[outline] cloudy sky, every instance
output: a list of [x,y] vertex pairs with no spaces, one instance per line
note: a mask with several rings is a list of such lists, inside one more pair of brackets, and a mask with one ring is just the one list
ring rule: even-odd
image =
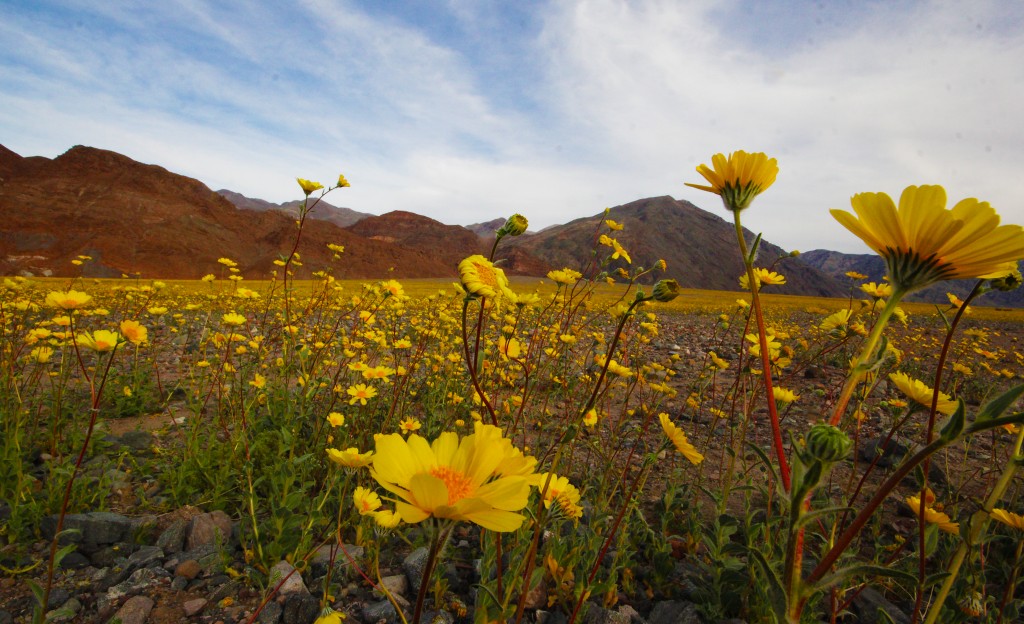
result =
[[865,252],[867,248],[832,220],[827,208],[847,208],[852,193],[882,190],[896,197],[907,184],[942,183],[953,201],[971,196],[992,202],[1007,222],[1024,223],[1024,3],[1014,1],[592,0],[368,0],[232,1],[6,0],[0,7],[0,143],[23,155],[57,156],[76,143],[107,149],[199,179],[214,189],[224,188],[276,202],[299,198],[296,175],[329,183],[342,171],[353,185],[328,197],[332,203],[375,214],[403,208],[452,224],[470,224],[522,211],[535,229],[645,197],[671,195],[720,212],[719,198],[682,185],[702,181],[693,169],[719,151],[764,151],[780,161],[779,181],[743,215],[747,226],[787,249]]

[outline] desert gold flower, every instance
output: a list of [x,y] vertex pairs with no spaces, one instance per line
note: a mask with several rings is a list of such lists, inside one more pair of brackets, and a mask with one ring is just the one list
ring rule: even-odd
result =
[[589,427],[595,426],[598,421],[598,414],[596,409],[592,408],[585,413],[583,420],[583,424]]
[[266,385],[266,379],[262,374],[256,373],[253,378],[253,380],[249,381],[249,385],[258,389],[263,389]]
[[786,404],[792,403],[800,398],[794,391],[777,386],[773,388],[773,396],[776,401]]
[[84,332],[76,336],[76,342],[77,344],[98,352],[105,352],[114,350],[119,343],[120,337],[117,333],[107,330],[96,330],[94,333]]
[[349,468],[358,468],[367,466],[372,463],[373,451],[368,451],[364,453],[360,453],[358,449],[353,446],[345,450],[341,450],[328,447],[327,452],[329,459],[342,466]]
[[44,346],[40,346],[31,350],[29,357],[34,361],[41,364],[49,362],[49,361],[54,353],[54,349]]
[[343,174],[339,174],[336,186],[340,188],[350,187],[351,186]]
[[736,211],[746,209],[755,197],[773,184],[778,174],[778,167],[776,159],[767,157],[765,153],[747,153],[743,151],[736,151],[726,156],[720,153],[712,156],[712,167],[702,164],[695,169],[709,182],[710,186],[689,183],[685,185],[720,195],[725,206],[730,210]]
[[362,516],[374,512],[380,508],[382,504],[380,497],[374,492],[364,487],[356,487],[353,493],[353,501],[358,511]]
[[421,429],[422,425],[418,419],[412,417],[408,417],[399,422],[399,428],[402,434],[406,435]]
[[848,271],[844,275],[854,280],[862,280],[867,278],[868,276],[855,271]]
[[246,318],[244,315],[233,312],[229,312],[222,315],[222,320],[226,325],[233,326],[240,326],[246,323]]
[[702,462],[704,458],[688,440],[684,432],[673,423],[667,413],[659,413],[659,419],[666,435],[680,453],[693,464],[698,464]]
[[520,527],[524,519],[518,512],[528,504],[529,485],[525,475],[503,476],[499,470],[510,458],[511,442],[506,443],[498,428],[488,425],[478,425],[475,433],[460,439],[457,433],[445,432],[431,443],[413,433],[407,440],[398,434],[375,435],[376,453],[370,472],[380,485],[396,496],[396,511],[404,522],[417,523],[430,517],[473,522],[487,529],[502,532],[514,531]]
[[323,185],[318,182],[308,180],[301,178],[295,178],[303,191],[307,196],[315,191],[323,188]]
[[345,621],[345,614],[341,612],[335,611],[327,607],[321,613],[319,617],[315,620],[314,624],[343,624]]
[[610,230],[614,231],[618,231],[622,230],[624,226],[610,219],[605,219],[605,223]]
[[503,271],[481,255],[477,254],[468,257],[460,262],[458,268],[463,288],[472,296],[477,297],[495,298],[505,293],[511,292],[508,285],[508,281]]
[[65,309],[75,309],[84,307],[92,301],[92,297],[86,293],[72,290],[66,291],[53,291],[48,294],[45,300],[46,304],[52,307],[57,307]]
[[[566,517],[577,519],[582,518],[583,510],[579,503],[580,494],[577,488],[565,477],[551,474],[549,479],[549,473],[539,473],[530,479],[534,485],[543,492],[543,501],[546,508],[551,508],[553,503]],[[546,483],[548,489],[544,489]]]
[[[926,409],[930,409],[934,394],[932,389],[919,380],[911,378],[905,373],[898,372],[889,374],[889,378],[903,394]],[[957,408],[957,402],[950,399],[949,395],[940,392],[938,396],[937,411],[947,415],[953,414]]]
[[120,323],[119,327],[123,336],[132,343],[138,345],[144,343],[148,336],[148,332],[147,328],[136,321],[132,320],[125,320]]
[[373,398],[378,394],[374,387],[363,384],[356,384],[346,389],[346,392],[352,397],[349,401],[350,406],[358,402],[362,405],[366,405],[368,400]]
[[569,286],[574,285],[582,276],[582,274],[569,268],[550,271],[547,275],[547,277],[557,283]]
[[882,283],[868,282],[860,286],[860,290],[871,297],[880,298],[886,298],[891,296],[893,291],[891,284]]
[[845,211],[833,209],[831,213],[844,226],[860,238],[886,261],[890,281],[898,289],[905,291],[918,289],[940,280],[1001,277],[1016,268],[1016,262],[1024,256],[1024,229],[1016,225],[999,225],[1000,217],[989,204],[972,198],[962,200],[950,210],[946,209],[946,193],[942,186],[908,186],[901,195],[898,208],[886,193],[862,193],[851,197],[851,203],[856,216]]
[[518,359],[521,355],[521,342],[514,338],[507,338],[503,336],[499,337],[498,346],[499,351],[502,356],[511,359]]
[[919,514],[923,505],[924,509],[925,522],[936,524],[940,530],[953,534],[959,534],[959,524],[952,521],[946,513],[938,511],[924,502],[917,496],[910,496],[905,499],[907,504],[915,514]]
[[345,420],[344,416],[340,413],[336,412],[330,412],[327,417],[329,424],[333,427],[338,427],[344,425]]
[[996,508],[990,512],[990,516],[995,520],[1015,529],[1024,530],[1024,516],[1013,513],[1003,509]]

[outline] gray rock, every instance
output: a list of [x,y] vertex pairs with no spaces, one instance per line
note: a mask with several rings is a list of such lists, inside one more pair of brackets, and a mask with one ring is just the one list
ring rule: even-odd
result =
[[385,619],[389,624],[396,622],[398,618],[397,613],[393,605],[387,599],[379,602],[367,604],[361,611],[361,616],[363,621],[369,623],[375,623]]
[[162,549],[156,546],[143,546],[130,555],[128,559],[128,565],[137,568],[147,567],[153,564],[160,562],[164,557],[164,553]]
[[172,554],[178,553],[183,550],[189,526],[189,521],[185,520],[176,520],[162,532],[156,541],[156,546],[160,547],[165,553]]
[[319,601],[308,593],[292,593],[287,596],[284,604],[281,621],[285,624],[312,624],[320,614]]
[[100,568],[118,566],[124,567],[127,566],[127,557],[132,553],[130,545],[119,545],[108,546],[101,548],[94,552],[89,557],[92,565]]
[[278,624],[282,618],[283,612],[283,608],[279,603],[272,601],[265,605],[257,617],[256,622],[259,624]]
[[590,604],[583,619],[584,624],[630,624],[631,620],[630,615],[616,611],[612,611],[601,607],[595,604]]
[[[81,514],[69,514],[65,516],[63,527],[64,531],[74,530],[74,533],[65,533],[61,540],[61,544],[72,543],[99,546],[113,544],[128,540],[133,525],[130,519],[122,515],[109,512],[92,512]],[[48,540],[53,538],[57,524],[58,516],[52,515],[43,518],[40,527],[43,537]]]
[[197,577],[202,570],[200,565],[195,559],[187,559],[178,564],[174,570],[175,577],[183,577],[187,580],[191,580]]
[[136,451],[144,451],[149,450],[153,442],[153,437],[152,433],[144,431],[132,431],[126,433],[120,437],[120,443],[129,448]]
[[454,616],[447,611],[441,610],[435,611],[425,610],[420,621],[432,624],[454,624],[455,620]]
[[420,547],[408,555],[404,560],[402,564],[402,569],[406,576],[413,595],[417,594],[421,584],[429,553],[427,547]]
[[172,581],[170,585],[171,589],[179,591],[185,590],[189,583],[188,579],[180,576],[176,576]]
[[633,606],[629,605],[620,605],[618,609],[618,613],[626,617],[634,624],[645,624],[645,620]]
[[84,555],[76,551],[72,551],[66,555],[61,559],[60,566],[63,569],[79,569],[84,568],[90,565],[90,559]]
[[13,617],[8,611],[0,609],[0,624],[13,624]]
[[404,574],[381,577],[381,585],[394,596],[405,596],[409,588],[408,580]]
[[[910,618],[890,601],[886,599],[882,593],[871,587],[866,587],[852,602],[852,610],[857,616],[860,624],[876,624],[891,621],[896,624],[909,624]],[[880,615],[881,610],[890,618],[886,620]]]
[[47,609],[52,610],[57,608],[62,605],[71,598],[70,591],[60,587],[54,587],[51,591],[47,604]]
[[695,604],[690,602],[682,601],[663,601],[656,604],[650,614],[648,621],[651,624],[703,624],[703,619],[700,615]]
[[106,593],[100,596],[98,600],[100,608],[111,605],[123,597],[142,593],[156,582],[157,574],[153,569],[148,568],[144,568],[136,571],[127,579],[107,589]]
[[108,622],[113,622],[120,621],[121,624],[144,624],[155,604],[152,598],[140,595],[129,598]]
[[[69,622],[74,621],[82,607],[81,602],[75,598],[69,598],[59,609],[47,612],[46,621],[49,624],[59,624],[63,622]],[[2,617],[0,617],[0,622],[3,622]]]
[[906,455],[909,450],[907,446],[902,444],[895,436],[886,443],[885,437],[874,438],[866,441],[859,451],[859,459],[865,462],[870,463],[878,456],[877,466],[885,468],[893,465],[897,463]]
[[309,593],[300,572],[295,569],[289,562],[281,560],[270,569],[269,578],[270,585],[277,588],[277,594],[284,596],[296,593]]
[[227,597],[234,597],[238,595],[242,588],[242,584],[238,581],[234,581],[220,584],[209,596],[209,600],[215,603]]
[[233,521],[222,511],[199,514],[192,519],[186,540],[186,549],[190,551],[204,545],[227,544],[232,536]]

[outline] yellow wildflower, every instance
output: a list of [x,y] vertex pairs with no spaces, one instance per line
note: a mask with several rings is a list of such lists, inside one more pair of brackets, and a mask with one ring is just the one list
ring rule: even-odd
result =
[[358,468],[368,466],[372,461],[373,451],[368,451],[364,453],[360,453],[356,447],[352,447],[343,450],[328,448],[327,453],[330,460],[342,466],[350,468]]
[[778,174],[778,166],[775,158],[770,159],[763,153],[747,153],[743,151],[736,151],[727,157],[720,153],[712,156],[712,168],[704,164],[697,167],[697,171],[709,182],[710,186],[686,183],[688,186],[720,195],[726,208],[733,211],[745,210],[755,197],[773,184]]
[[681,454],[693,464],[698,464],[702,462],[704,458],[688,440],[685,433],[674,424],[667,413],[659,413],[659,420],[666,435]]
[[[911,378],[905,373],[898,372],[889,374],[889,378],[897,387],[900,391],[916,403],[930,410],[934,394],[934,390],[918,380]],[[944,414],[949,415],[956,411],[958,405],[956,401],[950,399],[949,395],[940,392],[938,396],[937,411]]]

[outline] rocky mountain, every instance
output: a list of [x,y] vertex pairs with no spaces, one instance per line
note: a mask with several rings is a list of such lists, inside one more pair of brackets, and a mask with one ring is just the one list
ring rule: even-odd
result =
[[[664,259],[669,267],[666,276],[676,278],[683,287],[739,291],[738,279],[744,270],[737,248],[734,226],[717,215],[700,209],[688,202],[664,196],[639,200],[610,209],[607,217],[623,225],[624,230],[612,234],[630,254],[633,266],[651,267],[659,259]],[[513,239],[509,246],[525,251],[548,264],[557,267],[585,266],[594,259],[590,252],[597,244],[598,227],[605,217],[603,213],[546,229],[533,235]],[[761,243],[758,266],[772,266],[787,277],[787,285],[772,288],[772,292],[826,296],[843,296],[848,290],[842,282],[788,255],[783,249],[766,242]],[[612,269],[627,265],[620,258],[610,265]],[[754,234],[747,231],[747,242],[753,242]]]
[[[276,204],[265,200],[247,197],[239,193],[225,189],[221,189],[216,192],[226,198],[238,208],[257,211],[277,210],[296,217],[304,201],[298,200]],[[335,206],[321,199],[313,208],[309,218],[313,218],[333,223],[341,227],[346,227],[354,224],[360,220],[373,215],[356,211],[348,208]]]
[[[0,214],[5,215],[0,236],[0,274],[60,275],[115,276],[135,273],[160,278],[197,278],[207,273],[219,273],[218,257],[228,257],[237,262],[245,278],[266,278],[276,268],[272,261],[289,251],[295,239],[295,221],[284,212],[240,210],[197,180],[174,174],[158,166],[142,164],[117,153],[78,145],[56,158],[24,157],[0,147]],[[353,278],[455,276],[455,269],[429,253],[363,237],[330,223],[314,220],[303,234],[301,249],[304,265],[297,274],[301,277],[330,266],[336,276]],[[333,262],[327,243],[345,245],[346,251],[341,262]],[[80,269],[71,263],[79,254],[94,258]]]
[[[884,261],[877,254],[848,254],[827,250],[813,250],[804,253],[800,256],[806,263],[839,280],[853,283],[845,274],[851,271],[866,275],[868,280],[878,282],[882,281],[887,272]],[[934,303],[948,306],[949,300],[946,293],[952,293],[961,298],[967,297],[977,280],[955,280],[934,284],[924,289],[910,294],[906,299],[912,301]],[[1024,288],[1009,292],[990,292],[977,299],[975,305],[999,307],[1024,307]]]
[[385,243],[398,245],[428,254],[454,270],[462,259],[470,255],[486,253],[485,244],[478,235],[463,227],[455,225],[447,225],[428,217],[405,211],[393,211],[380,216],[370,216],[346,228],[351,232],[368,239]]
[[496,231],[503,226],[507,219],[507,217],[502,217],[481,223],[477,223],[465,226],[465,228],[473,232],[482,238],[492,240]]

